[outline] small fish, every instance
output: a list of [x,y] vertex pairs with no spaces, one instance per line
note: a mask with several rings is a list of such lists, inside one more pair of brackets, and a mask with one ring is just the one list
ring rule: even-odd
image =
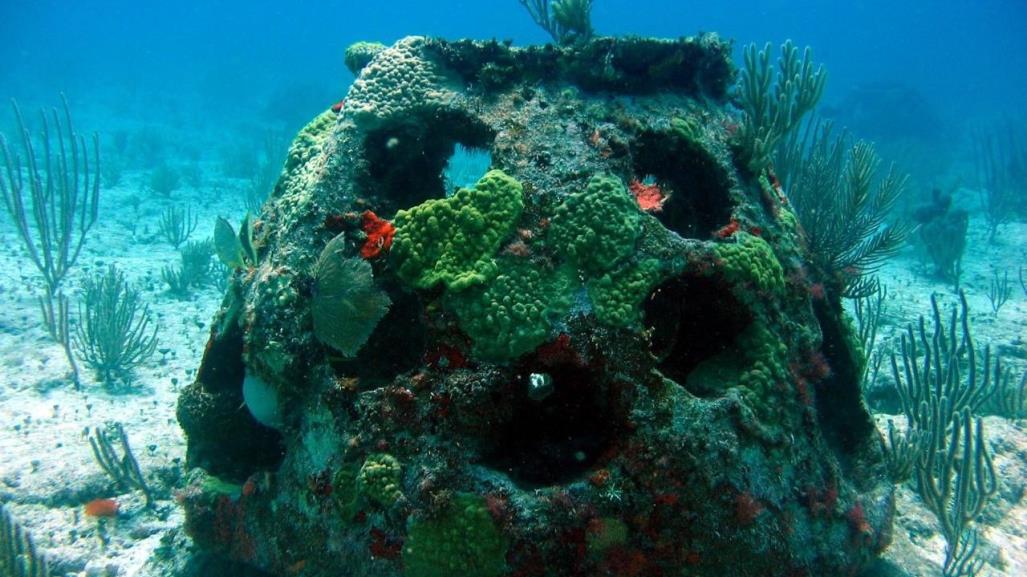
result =
[[101,499],[92,500],[84,505],[84,511],[87,516],[96,517],[105,517],[109,518],[117,516],[120,506],[118,502],[112,499]]

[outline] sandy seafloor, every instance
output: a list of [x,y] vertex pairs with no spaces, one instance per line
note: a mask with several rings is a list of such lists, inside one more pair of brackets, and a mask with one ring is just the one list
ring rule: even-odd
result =
[[[184,517],[173,496],[184,482],[185,440],[175,418],[176,394],[195,374],[220,296],[212,286],[197,291],[186,301],[169,296],[159,274],[162,267],[179,263],[178,252],[157,236],[157,221],[166,206],[191,204],[201,223],[191,239],[209,238],[217,215],[237,222],[243,212],[243,181],[219,177],[217,166],[206,166],[203,190],[177,189],[167,200],[146,194],[144,173],[127,172],[119,187],[102,191],[100,218],[66,284],[75,301],[82,278],[115,263],[139,289],[159,325],[160,352],[135,371],[130,393],[107,393],[83,366],[83,390],[74,391],[66,377],[68,369],[63,353],[41,328],[36,300],[42,285],[6,215],[0,221],[0,478],[0,498],[57,567],[72,575],[176,576],[190,553],[190,542],[180,528]],[[1027,264],[1027,223],[1004,224],[997,244],[987,243],[976,192],[962,189],[956,202],[973,210],[963,276],[977,343],[988,342],[1016,367],[1017,379],[1027,364],[1027,298],[1016,279],[1018,265]],[[1027,502],[1022,497],[1027,471],[1027,421],[1014,422],[987,416],[986,427],[1003,487],[984,519],[982,554],[988,563],[981,575],[1027,576]],[[939,292],[947,304],[955,301],[951,286],[931,275],[910,246],[881,271],[889,290],[880,340],[885,340],[907,322],[929,312],[929,294]],[[900,487],[893,545],[885,556],[914,576],[939,575],[944,543],[932,514],[923,507],[909,485]],[[110,421],[123,423],[140,464],[159,500],[153,510],[145,510],[140,493],[119,494],[91,454],[85,430]],[[986,297],[993,265],[1007,268],[1014,293],[996,317]],[[98,521],[83,514],[83,504],[99,497],[116,498],[121,509],[116,519]],[[132,194],[145,197],[137,213],[125,203]],[[883,430],[889,417],[901,425],[903,418],[880,414],[877,421]]]

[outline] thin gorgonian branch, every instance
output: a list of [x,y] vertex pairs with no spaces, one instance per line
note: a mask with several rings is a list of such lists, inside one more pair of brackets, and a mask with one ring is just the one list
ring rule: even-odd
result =
[[0,152],[7,178],[0,177],[0,195],[30,259],[41,273],[50,292],[55,293],[70,268],[76,262],[90,229],[97,220],[99,199],[99,141],[95,133],[92,139],[93,159],[91,165],[85,139],[75,132],[67,99],[62,95],[64,122],[57,110],[52,108],[50,118],[44,111],[40,114],[42,126],[38,143],[42,144],[41,155],[37,150],[17,103],[11,100],[20,136],[21,155],[9,148],[6,138],[0,134]]

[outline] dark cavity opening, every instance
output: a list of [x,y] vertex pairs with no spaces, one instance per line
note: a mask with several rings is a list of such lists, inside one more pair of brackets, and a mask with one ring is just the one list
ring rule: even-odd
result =
[[640,180],[649,176],[654,177],[668,198],[660,212],[654,214],[667,228],[686,238],[708,238],[712,232],[730,221],[732,209],[729,195],[730,181],[727,173],[707,149],[680,130],[673,129],[668,131],[644,131],[633,146],[634,169]]
[[[650,349],[657,360],[659,370],[667,377],[684,386],[690,373],[702,362],[730,348],[739,334],[752,322],[751,314],[732,294],[729,286],[719,278],[678,276],[665,282],[652,291],[646,300],[644,310],[644,322],[650,333]],[[691,390],[694,395],[707,396],[713,391]]]
[[860,456],[875,456],[877,438],[875,424],[862,400],[860,364],[859,352],[854,347],[843,324],[841,308],[827,299],[813,300],[814,313],[820,325],[823,337],[822,350],[831,370],[827,377],[815,383],[817,418],[825,439],[836,455],[845,472],[860,471]]
[[415,294],[396,289],[388,291],[393,305],[375,328],[368,340],[353,359],[331,358],[331,366],[338,377],[356,377],[360,379],[362,388],[370,388],[390,382],[397,376],[412,370],[420,365],[425,351],[427,339],[423,307],[420,300]]
[[399,209],[408,209],[432,198],[443,198],[446,194],[443,173],[458,143],[469,149],[488,150],[495,136],[490,129],[475,119],[460,114],[440,113],[420,120],[370,132],[365,139],[365,153],[369,166],[367,182],[363,183],[366,196],[375,200],[375,207],[380,216],[391,219]]
[[216,575],[220,577],[274,577],[274,574],[266,573],[248,564],[230,559],[220,554],[199,550],[189,555],[181,575]]
[[241,329],[234,327],[224,335],[212,335],[202,359],[196,381],[187,386],[180,395],[176,412],[179,422],[187,436],[187,463],[191,466],[198,466],[217,476],[239,483],[258,470],[277,470],[284,454],[280,433],[258,423],[244,406],[242,387],[245,374],[245,367],[242,356],[243,336]]
[[551,392],[543,398],[532,398],[529,389],[533,369],[526,369],[518,373],[512,385],[514,409],[508,421],[499,426],[492,447],[483,460],[485,464],[508,475],[519,487],[529,489],[568,483],[578,480],[607,456],[625,419],[622,401],[618,400],[615,388],[600,383],[596,375],[586,367],[574,365],[562,365],[555,367],[536,367],[538,375],[545,374],[551,381]]

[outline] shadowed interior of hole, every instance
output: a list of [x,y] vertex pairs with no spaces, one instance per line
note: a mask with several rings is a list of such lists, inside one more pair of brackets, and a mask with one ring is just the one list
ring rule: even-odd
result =
[[482,459],[485,464],[508,475],[518,486],[528,489],[568,483],[581,478],[606,454],[618,434],[624,413],[615,403],[608,387],[601,386],[589,368],[568,365],[545,369],[552,381],[552,394],[540,400],[530,399],[527,392],[530,372],[518,376],[517,390],[524,392],[512,401],[516,406],[509,421],[500,425],[492,450]]
[[645,303],[644,322],[651,335],[650,342],[651,351],[658,360],[658,369],[667,377],[682,385],[686,383],[688,375],[703,361],[727,349],[752,321],[750,313],[732,294],[729,285],[717,278],[679,276],[665,282],[654,289]]
[[367,180],[361,183],[366,195],[379,200],[376,209],[380,216],[391,219],[398,210],[411,208],[427,200],[446,197],[444,173],[459,144],[470,150],[488,150],[491,146],[494,136],[488,128],[475,119],[453,114],[439,114],[417,123],[407,123],[370,132],[366,135],[364,145],[368,169]]
[[399,290],[389,290],[389,296],[392,301],[389,311],[378,324],[368,340],[353,359],[332,358],[331,365],[336,376],[361,378],[361,386],[367,388],[391,381],[397,376],[415,368],[421,363],[427,342],[427,335],[423,315],[423,307],[417,295]]
[[[188,386],[180,398],[177,414],[181,426],[189,437],[187,460],[191,466],[199,466],[224,479],[241,482],[255,471],[277,469],[284,455],[281,433],[257,422],[245,407],[242,391],[246,368],[243,358],[244,341],[242,330],[234,323],[224,334],[211,337],[201,362],[196,381]],[[227,430],[233,434],[218,434]]]
[[632,147],[636,174],[652,176],[669,196],[662,209],[654,215],[669,229],[686,238],[708,238],[711,233],[730,221],[732,208],[729,194],[730,180],[727,174],[710,153],[700,145],[673,132],[648,131],[642,134]]

